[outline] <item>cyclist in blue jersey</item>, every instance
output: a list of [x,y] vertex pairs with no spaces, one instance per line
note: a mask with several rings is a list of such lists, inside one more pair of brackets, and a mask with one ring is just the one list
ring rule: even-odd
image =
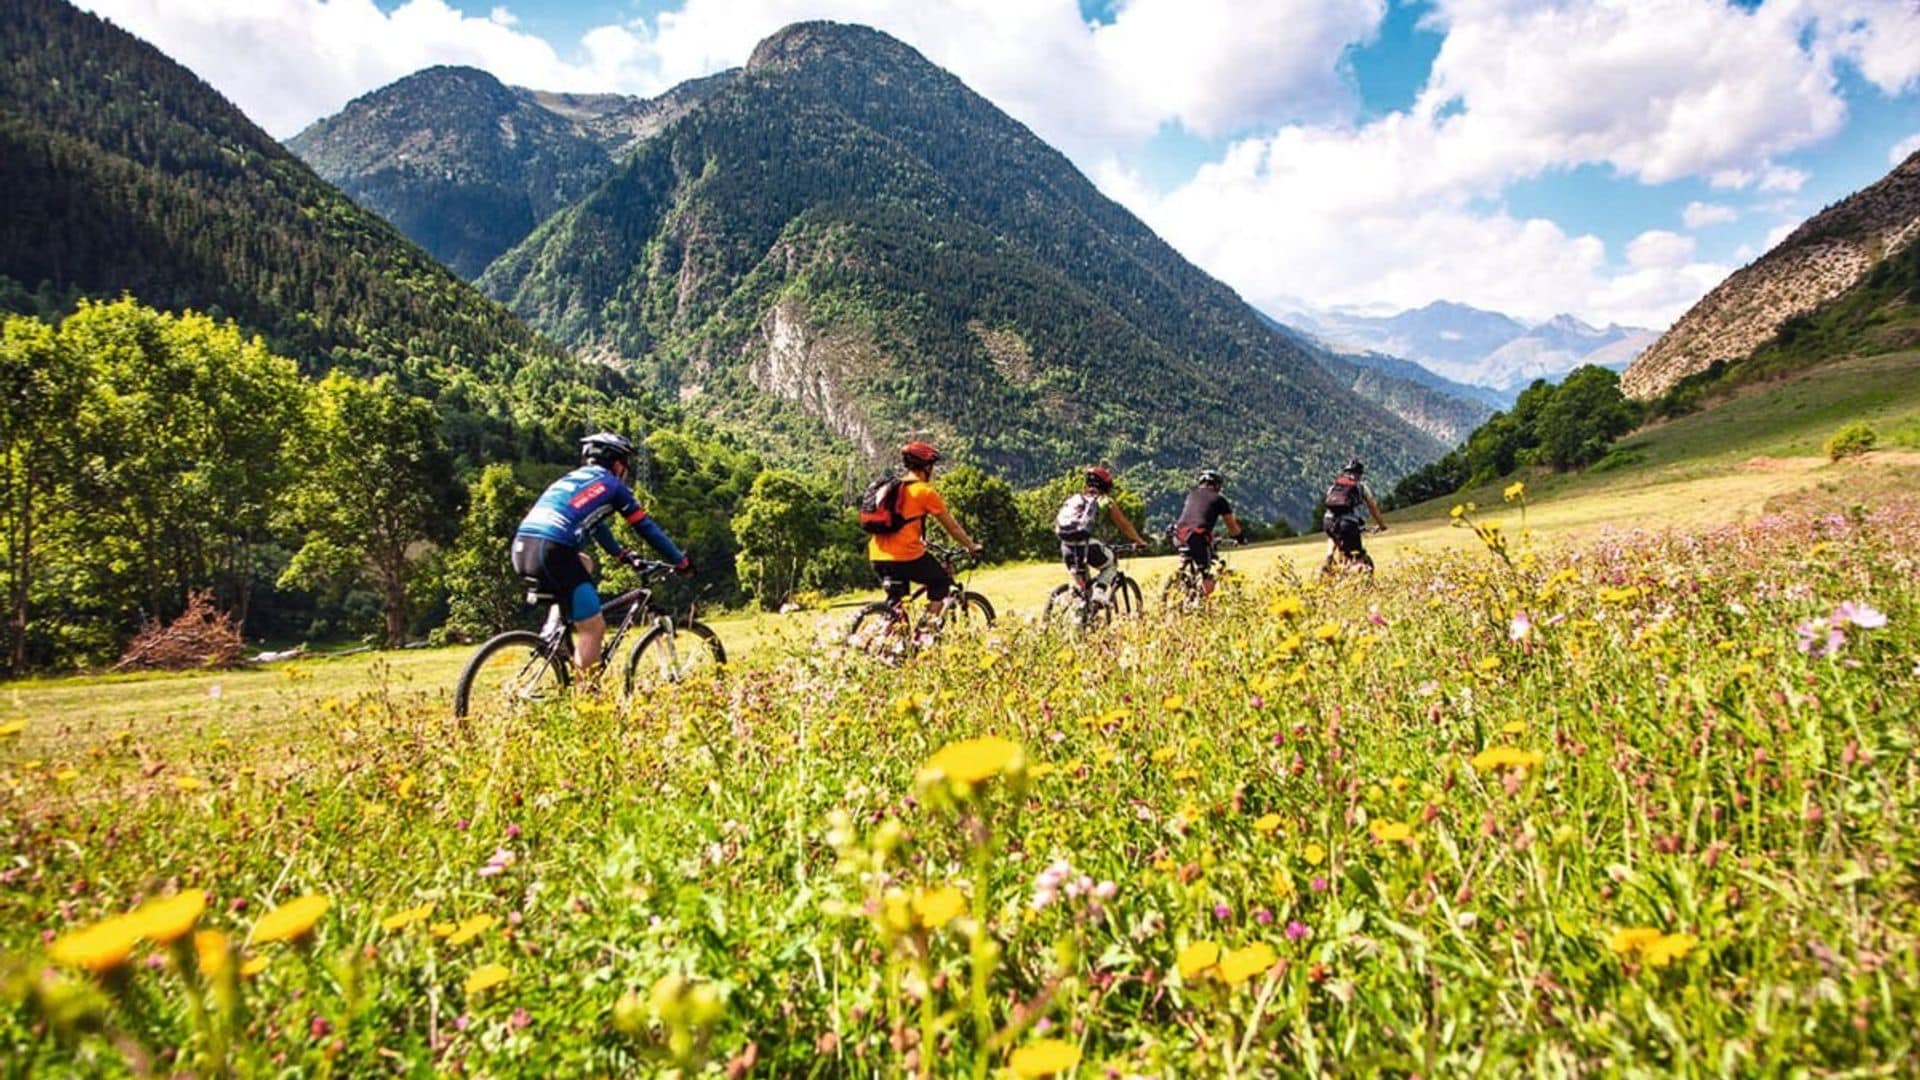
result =
[[616,513],[684,577],[693,574],[692,562],[638,503],[628,484],[637,447],[620,434],[601,432],[582,439],[581,466],[550,484],[518,526],[511,550],[514,570],[554,594],[574,629],[576,664],[585,672],[598,665],[606,625],[598,592],[591,577],[592,563],[584,548],[589,537],[612,557],[635,565],[642,557],[617,542],[608,519]]

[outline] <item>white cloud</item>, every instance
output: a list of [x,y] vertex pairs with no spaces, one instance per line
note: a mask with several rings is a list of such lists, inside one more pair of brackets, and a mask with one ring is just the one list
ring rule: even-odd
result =
[[1629,265],[1636,270],[1671,270],[1685,267],[1692,261],[1696,243],[1691,237],[1665,230],[1649,230],[1638,235],[1628,244],[1626,254]]
[[1798,192],[1809,178],[1808,174],[1801,170],[1788,167],[1770,166],[1762,172],[1758,186],[1760,191],[1773,191]]
[[407,0],[388,13],[363,0],[79,0],[84,5],[145,37],[204,77],[275,135],[287,136],[359,95],[433,63],[471,64],[514,84],[554,90],[658,93],[682,81],[743,64],[758,41],[793,21],[827,19],[868,24],[902,38],[1060,147],[1086,160],[1140,143],[1171,121],[1208,136],[1286,120],[1342,118],[1355,108],[1339,67],[1345,48],[1370,39],[1384,17],[1385,0],[1272,0],[1241,11],[1229,0],[1127,0],[1108,24],[1089,25],[1074,0],[688,0],[651,20],[599,26],[585,34],[571,57],[517,27],[518,19],[503,5],[484,18],[465,17],[442,0]]
[[1910,0],[1798,0],[1797,4],[1816,25],[1815,48],[1848,60],[1870,82],[1886,94],[1899,94],[1920,86],[1920,5]]
[[1684,209],[1682,214],[1683,222],[1688,229],[1698,229],[1710,225],[1728,223],[1737,220],[1739,216],[1738,210],[1724,205],[1695,201],[1689,203]]
[[1890,165],[1897,166],[1902,163],[1920,149],[1920,132],[1901,140],[1890,149],[1888,159]]

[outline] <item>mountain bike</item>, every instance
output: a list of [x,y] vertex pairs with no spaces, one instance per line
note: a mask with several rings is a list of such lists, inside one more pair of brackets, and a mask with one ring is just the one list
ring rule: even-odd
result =
[[965,581],[955,572],[955,565],[964,561],[970,571],[977,561],[960,549],[928,543],[928,550],[954,580],[954,585],[936,623],[924,625],[924,615],[916,615],[915,608],[926,598],[924,585],[897,599],[867,603],[855,614],[845,638],[846,645],[858,651],[885,658],[903,658],[929,647],[947,627],[958,624],[982,627],[991,626],[997,616],[992,604],[983,596],[966,588]]
[[[612,669],[620,646],[630,632],[646,627],[623,663],[622,696],[626,699],[665,683],[677,682],[726,665],[725,649],[715,631],[697,620],[694,603],[678,614],[654,602],[653,581],[673,571],[671,564],[643,559],[633,563],[642,584],[606,602],[602,608],[610,626],[602,647],[601,671]],[[455,688],[454,713],[463,720],[474,710],[494,707],[517,708],[561,697],[575,679],[573,635],[557,597],[529,582],[528,603],[550,605],[542,631],[512,630],[499,634],[482,644],[466,664]]]
[[1189,609],[1197,608],[1204,604],[1208,595],[1207,583],[1209,578],[1218,579],[1232,574],[1221,549],[1227,546],[1239,546],[1243,541],[1231,538],[1204,541],[1212,544],[1210,564],[1204,569],[1191,557],[1188,547],[1181,544],[1170,528],[1167,535],[1181,556],[1180,563],[1174,574],[1169,578],[1164,590],[1164,602],[1169,606],[1177,605]]
[[[1323,562],[1320,573],[1323,579],[1346,573],[1363,573],[1370,581],[1376,566],[1370,554],[1357,543],[1351,551],[1335,537],[1329,536],[1329,551]],[[1376,525],[1362,525],[1359,531],[1364,534],[1375,534],[1385,531],[1384,527]]]
[[[1099,574],[1089,580],[1084,566],[1072,572],[1072,580],[1058,586],[1050,593],[1042,614],[1042,622],[1051,625],[1071,620],[1070,624],[1083,631],[1108,624],[1116,616],[1125,617],[1144,611],[1143,593],[1137,581],[1126,574],[1121,565],[1122,557],[1144,553],[1146,545],[1127,545],[1108,548],[1108,563]],[[1100,542],[1088,541],[1087,546]]]

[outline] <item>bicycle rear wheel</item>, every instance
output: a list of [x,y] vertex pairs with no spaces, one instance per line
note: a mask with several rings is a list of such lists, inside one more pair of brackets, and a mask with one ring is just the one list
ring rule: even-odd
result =
[[671,627],[655,626],[642,637],[630,654],[626,666],[623,693],[629,697],[666,685],[711,676],[724,667],[726,660],[724,648],[715,632],[703,623],[694,622]]
[[870,655],[881,656],[903,652],[909,644],[910,626],[903,620],[897,619],[893,606],[885,602],[872,602],[859,609],[850,624],[845,640],[848,647]]
[[570,683],[568,661],[553,654],[551,645],[537,633],[521,630],[502,633],[482,644],[466,664],[455,687],[454,716],[464,719],[472,713],[513,711],[560,697]]

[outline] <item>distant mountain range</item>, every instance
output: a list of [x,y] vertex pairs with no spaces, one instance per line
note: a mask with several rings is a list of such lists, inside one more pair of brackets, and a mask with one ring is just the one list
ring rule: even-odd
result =
[[1493,403],[1504,406],[1537,378],[1553,381],[1577,367],[1591,363],[1621,371],[1658,335],[1652,330],[1614,325],[1599,329],[1564,313],[1537,325],[1462,304],[1438,301],[1421,308],[1382,317],[1342,310],[1326,311],[1299,308],[1273,313],[1276,318],[1307,333],[1339,353],[1379,354],[1411,361],[1457,385],[1482,388],[1493,393]]
[[576,353],[638,372],[686,405],[757,433],[769,448],[800,445],[816,423],[877,458],[908,432],[932,436],[1023,484],[1093,460],[1111,461],[1164,508],[1206,463],[1257,484],[1236,488],[1251,512],[1303,514],[1338,463],[1357,450],[1389,478],[1438,456],[1444,443],[1373,402],[1222,285],[1187,262],[1024,127],[901,42],[866,28],[807,22],[762,41],[744,68],[648,102],[575,99],[560,111],[553,96],[507,87],[471,69],[433,68],[362,98],[292,142],[319,171],[431,246],[471,268],[502,243],[511,244],[478,274],[480,286]]
[[[1920,239],[1920,152],[1914,153],[1881,180],[1813,216],[1772,249],[1709,292],[1627,370],[1621,386],[1630,396],[1653,399],[1686,377],[1705,370],[1715,363],[1735,365],[1771,342],[1794,335],[1796,319],[1811,316],[1868,286],[1872,292],[1884,283],[1872,279]],[[1872,347],[1870,338],[1849,334],[1828,343],[1834,348]]]

